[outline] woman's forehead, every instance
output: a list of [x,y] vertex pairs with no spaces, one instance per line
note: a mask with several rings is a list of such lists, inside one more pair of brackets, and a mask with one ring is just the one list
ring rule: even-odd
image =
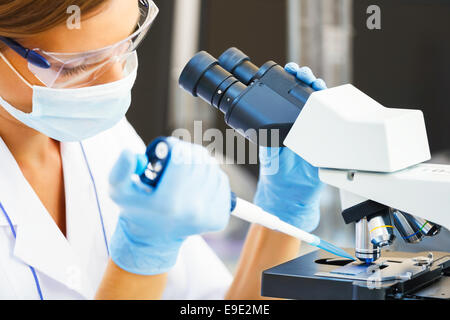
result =
[[130,35],[135,28],[140,16],[138,0],[109,0],[106,5],[102,6],[94,13],[88,13],[86,18],[81,14],[79,28],[73,28],[73,12],[67,15],[68,19],[66,23],[32,37],[26,39],[22,42],[25,47],[32,48],[38,48],[48,52],[55,52],[68,53],[89,51],[99,49],[114,44]]

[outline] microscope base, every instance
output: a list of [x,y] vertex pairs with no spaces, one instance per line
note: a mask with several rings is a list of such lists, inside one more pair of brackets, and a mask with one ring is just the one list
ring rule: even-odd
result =
[[[383,256],[375,264],[368,267],[360,263],[340,258],[332,257],[329,253],[318,250],[270,269],[263,272],[262,281],[262,296],[292,299],[325,300],[379,300],[402,299],[450,299],[450,254],[443,252],[432,252],[433,256],[429,256],[429,252],[415,253],[391,252],[383,252]],[[348,249],[349,254],[354,250]]]

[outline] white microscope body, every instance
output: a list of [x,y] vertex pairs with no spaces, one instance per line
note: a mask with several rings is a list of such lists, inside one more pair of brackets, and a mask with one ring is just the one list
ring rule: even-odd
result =
[[339,87],[313,93],[306,104],[284,142],[285,145],[314,166],[320,167],[320,178],[323,182],[341,189],[342,210],[346,210],[369,200],[385,206],[392,212],[405,213],[444,227],[450,230],[450,165],[425,164],[430,158],[430,153],[423,113],[419,110],[391,109],[383,106],[353,86],[344,85]]

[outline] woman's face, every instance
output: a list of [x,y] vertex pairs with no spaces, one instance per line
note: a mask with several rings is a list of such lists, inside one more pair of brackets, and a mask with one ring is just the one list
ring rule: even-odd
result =
[[[69,29],[65,23],[42,33],[17,41],[23,46],[30,49],[38,48],[48,52],[56,52],[67,53],[88,51],[103,48],[124,39],[134,31],[140,15],[138,0],[110,0],[94,11],[81,18],[81,29]],[[28,113],[32,111],[32,90],[0,59],[0,96],[18,109]],[[8,48],[3,51],[4,56],[29,83],[37,85],[42,85],[28,69],[27,61]],[[122,78],[122,65],[118,63],[117,66],[111,68],[92,84],[111,82]],[[0,107],[0,117],[10,116]]]

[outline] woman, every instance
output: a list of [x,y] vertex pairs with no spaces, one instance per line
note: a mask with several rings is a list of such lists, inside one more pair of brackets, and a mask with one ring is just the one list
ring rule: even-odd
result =
[[[224,228],[228,221],[230,192],[227,178],[213,161],[207,161],[201,165],[180,161],[169,165],[164,180],[155,192],[147,194],[136,186],[131,177],[144,165],[141,155],[145,152],[145,145],[124,117],[130,105],[130,92],[135,80],[137,69],[136,47],[143,40],[159,10],[150,0],[12,0],[0,5],[0,282],[0,299],[71,299],[116,298],[183,299],[260,298],[260,273],[264,269],[292,258],[297,254],[300,244],[297,240],[259,226],[251,226],[236,275],[233,279],[199,234]],[[280,158],[280,171],[274,175],[265,175],[263,165],[255,203],[292,224],[310,231],[317,226],[320,185],[315,169],[287,150],[276,150],[269,158],[262,149],[263,162],[270,162],[274,154]],[[174,151],[203,159],[207,158],[204,148],[170,139]],[[317,89],[324,88],[323,82],[315,79],[308,69],[300,69],[292,65],[288,70]],[[67,24],[67,9],[74,6],[82,11],[80,29]]]

